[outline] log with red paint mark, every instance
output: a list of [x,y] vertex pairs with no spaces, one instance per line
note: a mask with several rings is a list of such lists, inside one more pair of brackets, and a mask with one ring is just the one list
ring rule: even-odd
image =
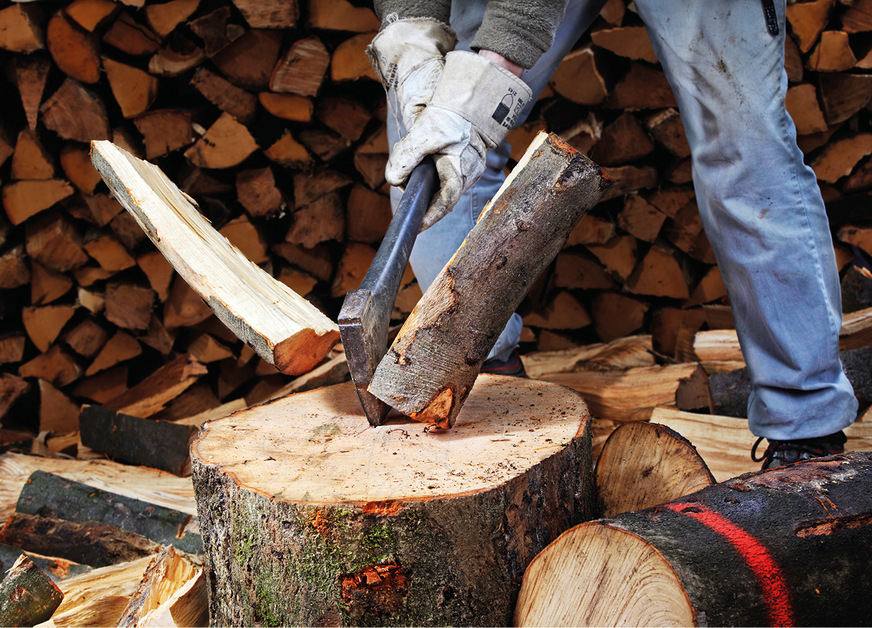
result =
[[533,560],[525,575],[515,614],[515,625],[598,625],[746,625],[764,626],[807,625],[867,625],[872,615],[872,581],[867,574],[872,556],[872,493],[869,489],[872,453],[856,452],[743,475],[668,503],[576,526],[559,537]]

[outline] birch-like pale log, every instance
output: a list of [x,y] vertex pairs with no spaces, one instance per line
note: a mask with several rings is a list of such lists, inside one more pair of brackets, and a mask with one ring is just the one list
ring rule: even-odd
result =
[[305,373],[318,364],[339,339],[338,326],[309,302],[256,265],[212,227],[187,196],[156,166],[133,156],[108,141],[104,140],[91,143],[91,160],[115,196],[131,214],[147,235],[180,275],[204,300],[218,317],[234,334],[252,347],[259,356],[282,372],[292,375]]
[[562,248],[575,224],[601,199],[611,181],[598,166],[555,135],[540,133],[494,198],[488,204],[473,229],[415,307],[373,375],[369,392],[415,420],[450,428],[471,389],[483,363],[505,325],[533,283]]

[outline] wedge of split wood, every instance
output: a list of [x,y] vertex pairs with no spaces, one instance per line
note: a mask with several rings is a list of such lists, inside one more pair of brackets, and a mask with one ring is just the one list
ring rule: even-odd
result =
[[252,262],[213,228],[188,197],[156,166],[133,156],[106,139],[91,143],[92,162],[116,197],[133,216],[155,245],[185,280],[205,301],[221,321],[268,362],[284,373],[297,375],[307,372],[319,363],[339,340],[338,326],[306,300]]

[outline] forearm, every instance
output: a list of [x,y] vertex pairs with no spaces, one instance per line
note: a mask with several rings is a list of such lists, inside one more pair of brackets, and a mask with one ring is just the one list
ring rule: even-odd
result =
[[436,19],[446,24],[450,22],[451,0],[374,0],[374,9],[383,25],[388,16],[395,14],[400,18],[415,18],[424,17]]
[[532,67],[543,53],[552,45],[555,32],[565,12],[567,0],[489,0],[481,26],[470,46],[474,50],[488,50],[496,53],[525,69]]

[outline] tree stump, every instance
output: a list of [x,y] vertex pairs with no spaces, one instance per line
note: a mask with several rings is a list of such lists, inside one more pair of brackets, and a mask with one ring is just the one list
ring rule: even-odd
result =
[[532,561],[525,575],[514,619],[516,626],[865,626],[872,615],[872,581],[867,574],[872,556],[872,491],[868,491],[872,462],[871,452],[857,452],[810,460],[762,472],[749,473],[662,505],[578,525],[567,531]]
[[567,388],[539,381],[484,374],[477,382],[452,431],[434,428],[393,413],[382,426],[370,428],[350,382],[284,397],[205,424],[192,449],[193,477],[207,560],[210,594],[210,620],[215,625],[508,625],[526,566],[547,544],[572,525],[591,518],[594,509],[589,414],[581,396]]

